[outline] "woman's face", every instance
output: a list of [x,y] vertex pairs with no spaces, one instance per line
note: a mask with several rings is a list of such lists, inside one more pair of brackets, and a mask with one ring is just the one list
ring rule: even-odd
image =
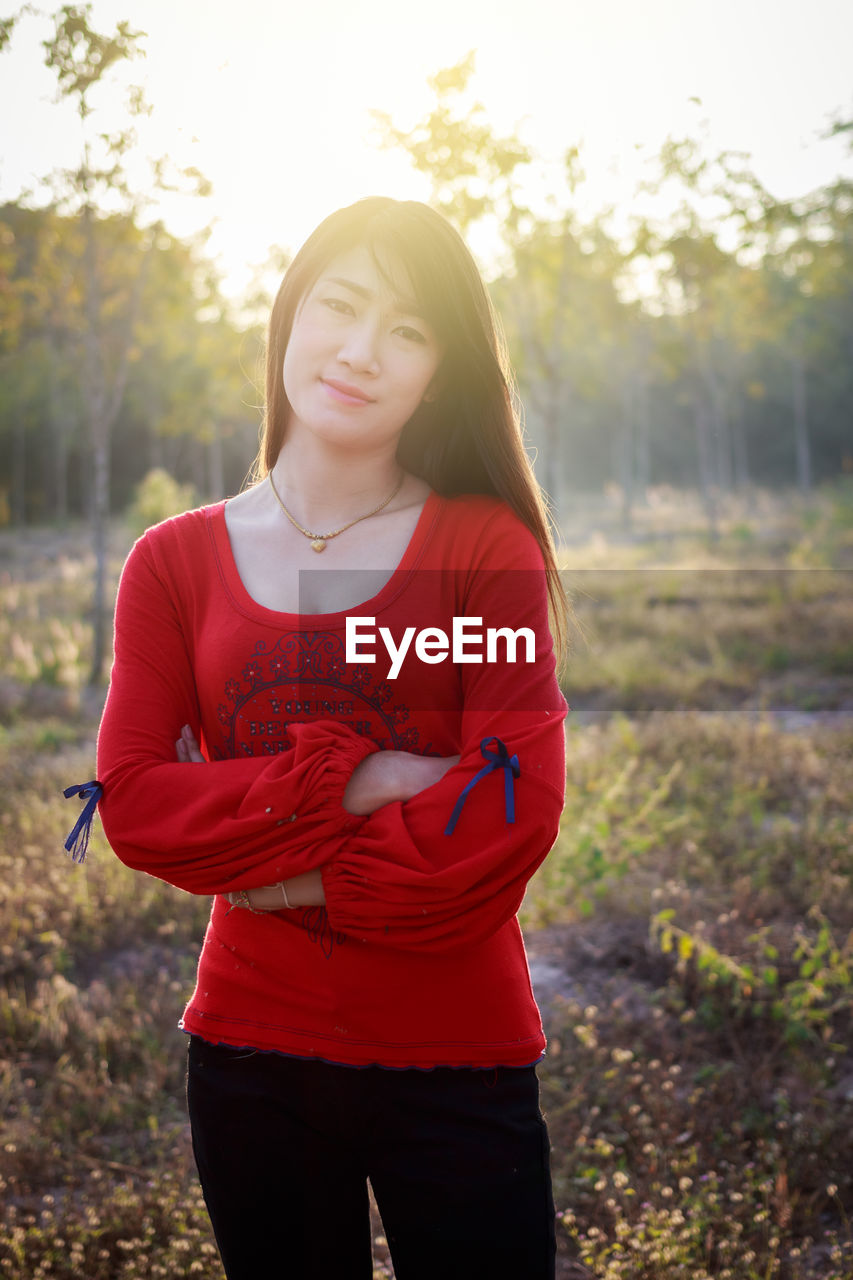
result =
[[291,409],[286,436],[292,440],[305,430],[342,449],[395,448],[402,428],[425,398],[432,398],[431,386],[443,353],[435,332],[419,312],[405,271],[401,268],[381,272],[370,250],[359,246],[331,260],[297,310],[283,363],[284,388]]

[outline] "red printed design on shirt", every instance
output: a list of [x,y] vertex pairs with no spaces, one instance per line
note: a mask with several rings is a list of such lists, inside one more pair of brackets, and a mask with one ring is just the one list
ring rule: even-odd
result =
[[406,725],[411,715],[406,704],[392,700],[393,688],[386,679],[377,679],[371,665],[346,666],[343,637],[336,633],[284,634],[272,647],[260,639],[238,678],[231,678],[225,683],[224,698],[218,705],[217,718],[222,730],[221,743],[210,743],[211,758],[221,760],[244,756],[274,755],[289,749],[288,724],[334,719],[386,749],[432,754],[429,744],[421,745],[419,728]]

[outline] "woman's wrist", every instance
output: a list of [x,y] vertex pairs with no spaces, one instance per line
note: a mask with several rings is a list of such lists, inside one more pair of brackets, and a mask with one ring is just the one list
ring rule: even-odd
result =
[[232,907],[240,907],[256,913],[263,913],[303,907],[321,906],[326,903],[320,868],[269,885],[248,890],[238,890],[224,895]]

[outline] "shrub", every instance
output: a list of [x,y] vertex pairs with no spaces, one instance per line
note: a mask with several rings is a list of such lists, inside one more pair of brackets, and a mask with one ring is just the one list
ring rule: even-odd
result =
[[138,536],[151,526],[191,508],[196,504],[197,498],[193,485],[181,485],[164,468],[150,470],[136,489],[134,499],[127,512],[127,519],[133,533]]

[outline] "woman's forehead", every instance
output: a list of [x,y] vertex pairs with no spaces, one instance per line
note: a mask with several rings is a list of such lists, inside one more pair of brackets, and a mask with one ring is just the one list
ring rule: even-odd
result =
[[399,310],[421,313],[423,308],[418,298],[409,273],[398,254],[381,246],[358,245],[333,257],[320,273],[319,281],[330,280],[336,283],[355,287],[354,291],[368,298],[393,299]]

